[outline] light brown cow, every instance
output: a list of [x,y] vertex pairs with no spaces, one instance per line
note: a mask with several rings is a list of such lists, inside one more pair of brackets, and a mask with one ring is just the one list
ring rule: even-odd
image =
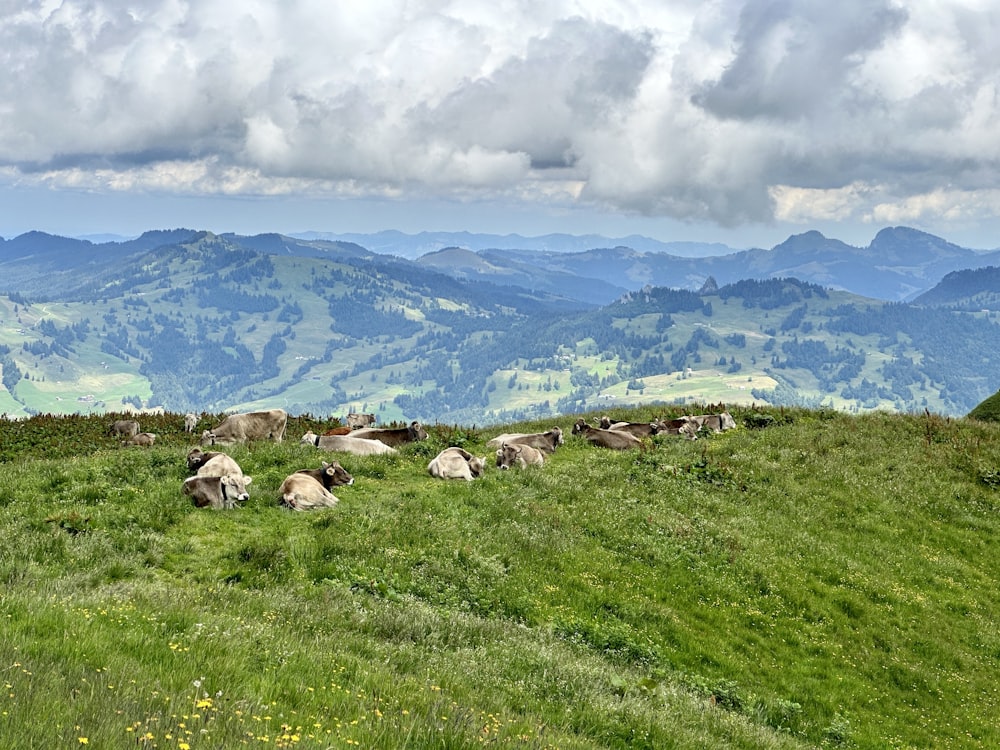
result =
[[543,465],[545,460],[543,452],[529,445],[521,445],[514,443],[504,443],[496,453],[496,464],[498,468],[505,470],[516,466],[522,468],[532,465]]
[[405,427],[395,428],[363,428],[352,431],[351,437],[355,438],[376,439],[392,447],[397,447],[410,442],[428,439],[428,432],[415,420]]
[[498,435],[487,442],[487,447],[501,448],[504,443],[527,445],[548,453],[554,453],[558,446],[564,444],[563,432],[557,425],[545,432],[539,433],[509,433]]
[[340,500],[329,491],[333,487],[353,484],[353,477],[337,462],[323,462],[321,468],[312,470],[304,469],[286,477],[279,489],[280,504],[294,510],[301,511],[334,507]]
[[658,423],[654,422],[629,422],[625,421],[613,422],[606,415],[601,417],[600,422],[601,429],[611,429],[630,433],[638,437],[648,437],[657,434],[659,427]]
[[218,476],[235,475],[242,476],[243,472],[241,468],[233,458],[224,453],[219,453],[202,464],[197,470],[196,476]]
[[346,424],[348,428],[355,429],[368,427],[375,424],[376,418],[374,414],[349,413],[346,418]]
[[228,475],[220,477],[193,476],[186,479],[182,486],[183,493],[192,497],[192,501],[196,507],[209,507],[213,509],[224,510],[233,509],[239,507],[239,503],[247,501],[249,497],[246,487],[252,482],[252,478],[241,475]]
[[284,436],[287,420],[287,413],[281,409],[271,409],[271,410],[228,415],[215,429],[203,431],[201,442],[202,446],[242,443],[252,440],[270,439],[275,442],[281,442]]
[[338,435],[320,436],[308,430],[299,441],[304,444],[311,444],[324,451],[343,452],[361,456],[392,454],[397,453],[397,450],[378,440],[353,437],[353,435]]
[[462,479],[470,481],[483,475],[485,468],[485,459],[473,455],[461,447],[450,447],[443,450],[433,459],[429,463],[427,469],[432,476],[443,479]]
[[687,416],[672,418],[659,421],[657,435],[681,435],[690,439],[696,439],[699,426],[698,422],[691,417]]
[[224,455],[221,451],[202,451],[200,447],[195,447],[188,452],[186,461],[189,472],[195,473],[202,466],[207,462],[217,456]]
[[641,447],[641,440],[630,433],[613,430],[607,430],[594,427],[586,423],[584,419],[580,417],[574,425],[572,433],[582,437],[595,446],[618,450],[626,450]]
[[121,442],[123,446],[134,446],[151,447],[154,443],[156,438],[156,434],[148,432],[140,432]]
[[133,419],[115,420],[109,427],[109,432],[114,436],[120,436],[126,438],[131,438],[140,432],[140,426],[138,421]]

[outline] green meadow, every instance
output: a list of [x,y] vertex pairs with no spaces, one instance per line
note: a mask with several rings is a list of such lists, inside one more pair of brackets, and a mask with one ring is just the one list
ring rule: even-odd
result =
[[[1000,745],[1000,560],[996,554],[1000,509],[1000,426],[937,415],[732,408],[738,429],[692,441],[661,435],[630,452],[605,452],[569,434],[575,416],[485,429],[429,424],[430,439],[388,457],[327,456],[297,442],[304,430],[327,425],[307,415],[290,419],[286,441],[226,448],[253,480],[246,507],[226,512],[194,508],[181,489],[192,439],[178,414],[139,415],[143,429],[158,434],[155,448],[122,448],[106,432],[113,415],[46,417],[0,422],[0,748],[592,748],[994,748]],[[355,484],[335,489],[337,508],[305,514],[280,509],[276,492],[285,475],[335,457],[354,475]],[[561,425],[567,441],[541,468],[500,472],[484,443],[498,432],[543,430]],[[470,483],[430,478],[425,465],[439,450],[454,443],[490,459],[486,476]],[[647,421],[663,410],[639,407],[611,411],[612,418]]]

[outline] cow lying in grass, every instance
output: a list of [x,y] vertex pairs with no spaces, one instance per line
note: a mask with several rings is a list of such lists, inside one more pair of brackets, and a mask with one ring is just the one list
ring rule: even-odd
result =
[[483,475],[485,467],[485,459],[474,456],[464,449],[459,447],[450,447],[441,451],[428,465],[428,471],[432,476],[443,479],[462,479],[470,481]]
[[500,469],[505,470],[515,467],[522,468],[532,465],[544,465],[544,455],[542,451],[529,445],[519,445],[515,443],[504,443],[501,448],[496,451],[496,466]]
[[304,469],[286,477],[279,489],[280,504],[294,510],[301,511],[335,507],[340,500],[329,491],[333,487],[353,484],[353,476],[337,462],[323,462],[321,468],[312,470]]
[[241,475],[211,476],[193,476],[185,480],[182,486],[183,493],[192,497],[193,504],[197,507],[207,507],[219,510],[225,510],[237,508],[239,504],[247,501],[249,497],[246,487],[252,482],[252,478]]

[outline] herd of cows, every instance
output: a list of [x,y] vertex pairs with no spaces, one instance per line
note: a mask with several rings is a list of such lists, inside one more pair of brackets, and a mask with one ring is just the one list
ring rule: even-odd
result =
[[[187,455],[188,470],[193,474],[182,483],[182,492],[191,497],[195,506],[223,510],[237,508],[249,498],[247,488],[252,481],[230,455],[210,448],[259,440],[283,441],[288,415],[282,408],[263,411],[228,415],[219,425],[202,433],[199,447],[193,448]],[[721,432],[737,426],[728,411],[715,414],[694,415],[646,423],[614,422],[603,416],[598,426],[590,425],[581,417],[573,426],[571,432],[595,446],[615,450],[637,449],[647,436],[667,434],[696,439],[700,430]],[[401,445],[429,438],[426,431],[416,420],[403,427],[374,427],[375,417],[371,414],[349,414],[346,426],[332,429],[323,434],[305,433],[299,442],[316,446],[321,451],[366,456],[396,453]],[[353,484],[353,477],[335,460],[323,461],[319,469],[303,469],[286,476],[279,489],[279,503],[295,511],[334,507],[338,502],[332,488]],[[492,438],[485,445],[495,450],[495,466],[502,470],[543,465],[547,459],[564,442],[562,428],[554,427],[543,433],[505,433]],[[474,480],[484,474],[488,461],[456,445],[440,451],[426,466],[430,475],[442,479]],[[141,432],[137,420],[118,420],[109,427],[114,435],[122,436],[122,445],[152,446],[156,434]],[[192,433],[197,423],[197,416],[189,413],[185,418],[185,432]]]

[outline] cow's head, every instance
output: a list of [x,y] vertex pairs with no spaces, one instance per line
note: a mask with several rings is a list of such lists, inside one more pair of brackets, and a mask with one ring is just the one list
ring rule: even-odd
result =
[[247,487],[252,483],[252,477],[241,475],[228,474],[219,478],[221,491],[223,508],[228,509],[238,507],[238,504],[246,502],[249,498]]
[[332,487],[353,484],[354,480],[353,476],[336,461],[328,462],[322,462],[321,482],[328,491]]
[[521,447],[512,444],[504,443],[501,448],[497,450],[496,455],[497,461],[496,466],[503,470],[509,469],[517,463],[522,453]]
[[472,477],[475,478],[481,477],[484,473],[485,469],[485,459],[473,456],[468,459],[468,463]]
[[428,438],[428,434],[418,421],[414,420],[408,427],[412,440],[425,440]]

